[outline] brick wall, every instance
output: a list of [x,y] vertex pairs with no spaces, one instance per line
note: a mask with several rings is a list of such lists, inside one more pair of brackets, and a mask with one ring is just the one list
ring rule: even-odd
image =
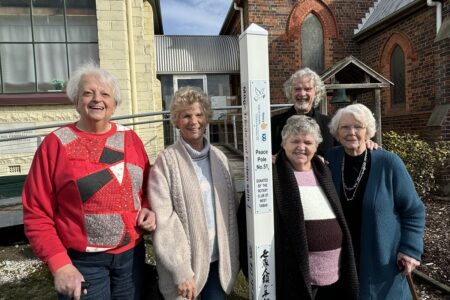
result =
[[[362,15],[366,12],[373,1],[366,0],[362,1],[317,1],[309,0],[303,1],[281,0],[270,1],[258,0],[250,0],[248,1],[240,1],[240,5],[244,8],[245,29],[251,23],[257,24],[269,31],[270,90],[272,103],[285,103],[286,101],[282,88],[283,83],[288,79],[290,75],[303,66],[301,60],[300,35],[300,25],[305,16],[311,12],[315,14],[323,25],[324,32],[325,62],[326,67],[332,66],[334,62],[350,54],[358,53],[358,46],[350,39]],[[226,34],[240,34],[238,13],[237,11]]]
[[[450,99],[450,42],[448,38],[444,40],[436,42],[434,40],[436,36],[435,19],[436,9],[432,7],[425,7],[391,27],[364,40],[361,44],[361,60],[387,78],[391,78],[389,66],[390,62],[390,56],[394,47],[399,44],[405,53],[406,67],[406,105],[402,107],[392,107],[390,89],[382,89],[382,104],[383,124],[384,128],[396,128],[400,131],[412,131],[424,137],[429,136],[426,124],[431,113],[436,105],[449,103]],[[446,126],[442,126],[441,133],[445,139],[450,139],[445,134]],[[448,2],[444,10],[444,19],[448,14]],[[421,116],[418,121],[418,115]]]
[[[450,116],[440,128],[430,128],[426,126],[432,111],[436,105],[450,103],[450,38],[435,42],[436,33],[436,8],[426,6],[390,26],[360,42],[353,40],[354,31],[375,1],[364,0],[358,1],[338,0],[334,1],[330,0],[317,1],[313,0],[277,0],[273,1],[255,0],[242,1],[239,6],[244,7],[245,28],[251,23],[255,23],[269,31],[270,86],[272,103],[285,103],[286,100],[281,87],[293,72],[302,67],[300,43],[300,26],[305,16],[312,11],[324,26],[325,68],[329,67],[339,60],[349,55],[353,55],[387,78],[391,78],[389,69],[391,53],[397,44],[404,50],[406,59],[406,105],[402,107],[393,107],[390,102],[390,89],[382,89],[382,129],[417,134],[425,138],[437,138],[450,139]],[[373,110],[373,93],[365,93],[355,99],[367,105]],[[450,17],[450,1],[443,1],[443,20]],[[222,34],[238,34],[236,16],[228,31]],[[331,116],[339,107],[328,104],[328,111]],[[447,180],[450,176],[449,168],[444,175]]]
[[[156,54],[154,44],[153,14],[151,5],[147,1],[137,0],[131,0],[131,14],[125,0],[97,0],[97,16],[99,24],[103,24],[102,28],[99,27],[99,45],[102,40],[100,51],[100,62],[101,66],[110,70],[119,77],[123,96],[122,106],[117,110],[116,115],[123,115],[162,111],[162,100],[159,81],[156,77]],[[143,141],[151,161],[155,159],[158,152],[164,148],[162,123],[151,123],[153,124],[135,126],[134,129]],[[132,29],[127,25],[130,14],[132,19]],[[135,122],[149,120],[145,119],[135,119]],[[151,119],[161,119],[161,117],[155,117]],[[131,49],[135,52],[130,53]]]
[[132,113],[131,104],[131,97],[130,76],[128,52],[127,25],[126,6],[125,1],[115,0],[96,0],[99,50],[100,66],[112,72],[119,79],[120,83],[122,99],[122,104],[116,109],[116,115],[127,115]]
[[[426,7],[385,30],[370,37],[358,44],[353,39],[354,31],[374,1],[322,1],[304,0],[300,1],[288,0],[267,1],[259,0],[239,1],[244,10],[245,27],[254,22],[269,31],[269,49],[271,102],[283,104],[286,100],[282,91],[282,85],[293,72],[302,67],[300,43],[300,25],[306,15],[311,12],[315,14],[324,26],[325,66],[329,67],[339,60],[349,55],[354,55],[375,70],[389,79],[390,52],[397,43],[401,45],[407,58],[407,104],[405,108],[395,108],[390,105],[390,89],[382,89],[382,106],[383,124],[385,128],[393,128],[398,124],[394,122],[397,118],[406,121],[402,124],[411,124],[410,129],[422,133],[428,130],[424,128],[415,130],[417,118],[412,116],[416,111],[423,116],[429,115],[436,104],[449,103],[450,93],[450,38],[435,43],[435,7]],[[228,33],[239,34],[237,11]],[[443,7],[443,18],[449,15],[449,2],[444,2]],[[406,122],[408,114],[411,114],[410,122]],[[421,120],[419,124],[426,124],[426,120]],[[330,107],[332,113],[336,108]]]

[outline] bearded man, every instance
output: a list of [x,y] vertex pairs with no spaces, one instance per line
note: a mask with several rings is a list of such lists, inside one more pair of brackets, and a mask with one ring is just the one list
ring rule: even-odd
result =
[[272,146],[272,154],[276,155],[281,147],[281,132],[288,118],[294,115],[305,115],[314,119],[318,124],[320,128],[323,140],[319,145],[317,152],[318,155],[323,156],[332,147],[338,144],[330,133],[328,126],[330,119],[328,116],[322,114],[315,108],[326,95],[325,85],[317,73],[308,68],[302,68],[294,73],[283,85],[284,90],[286,97],[294,105],[285,112],[272,117],[271,120]]

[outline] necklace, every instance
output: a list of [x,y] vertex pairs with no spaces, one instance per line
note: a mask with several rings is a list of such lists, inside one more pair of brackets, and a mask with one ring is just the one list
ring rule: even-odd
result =
[[[353,186],[349,187],[346,185],[344,177],[345,156],[345,153],[342,162],[341,171],[341,175],[342,185],[344,189],[344,195],[347,201],[352,201],[354,198],[356,194],[357,189],[364,174],[366,167],[367,157],[367,153],[368,152],[366,149],[363,162],[357,178]],[[350,195],[348,197],[347,192],[348,191]]]

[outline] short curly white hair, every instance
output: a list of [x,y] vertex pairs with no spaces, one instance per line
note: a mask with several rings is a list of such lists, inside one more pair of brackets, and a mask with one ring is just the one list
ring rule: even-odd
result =
[[121,102],[121,97],[119,81],[116,76],[104,69],[100,68],[98,64],[92,61],[83,64],[77,68],[68,81],[66,89],[66,93],[71,102],[76,104],[79,99],[82,86],[81,85],[84,77],[88,75],[92,75],[96,78],[101,82],[106,84],[111,87],[112,91],[113,97],[118,106]]
[[329,123],[330,132],[338,141],[338,132],[340,121],[345,114],[350,114],[359,122],[366,128],[367,134],[367,138],[370,139],[375,136],[376,130],[376,123],[375,119],[371,110],[364,105],[359,103],[355,103],[357,104],[352,104],[338,110],[331,120],[330,125]]

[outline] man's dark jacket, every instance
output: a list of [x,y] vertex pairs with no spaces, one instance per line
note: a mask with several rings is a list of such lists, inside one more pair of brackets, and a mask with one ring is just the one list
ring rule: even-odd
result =
[[[330,132],[328,126],[331,119],[327,116],[322,114],[318,111],[313,108],[309,113],[306,114],[306,115],[315,119],[318,124],[320,128],[323,141],[319,145],[317,152],[317,154],[323,157],[328,150],[334,146],[338,144],[333,137]],[[271,118],[271,122],[272,154],[277,154],[281,147],[282,138],[281,135],[282,130],[286,123],[288,118],[296,114],[294,106],[293,106],[286,111],[280,114],[276,115]]]
[[[283,149],[278,153],[276,162],[273,166],[274,221],[275,239],[276,291],[277,299],[283,300],[298,299],[312,299],[311,283],[309,265],[309,253],[303,212],[298,185],[293,170],[286,157]],[[313,171],[329,202],[343,233],[343,239],[340,266],[340,277],[336,285],[336,299],[357,299],[359,287],[350,233],[345,221],[339,198],[336,192],[329,169],[319,157],[315,156],[312,160]],[[238,212],[239,235],[240,241],[240,255],[241,265],[244,275],[248,275],[247,269],[248,265],[247,252],[245,197],[242,198]]]

